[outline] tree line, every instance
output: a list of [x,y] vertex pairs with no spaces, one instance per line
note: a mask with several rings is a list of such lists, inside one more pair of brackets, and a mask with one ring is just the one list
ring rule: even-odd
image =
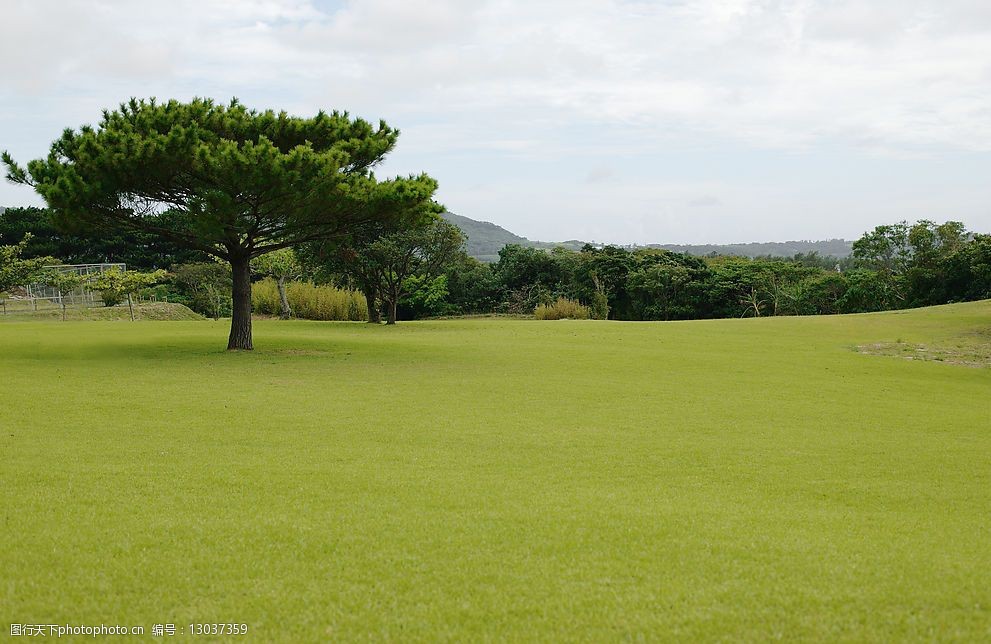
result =
[[194,303],[231,318],[228,350],[252,349],[252,280],[266,274],[278,283],[282,316],[293,315],[285,283],[300,279],[333,283],[362,292],[370,321],[407,319],[433,315],[483,313],[531,314],[562,302],[590,317],[624,320],[657,320],[874,311],[989,297],[989,236],[968,233],[959,222],[881,225],[856,242],[852,258],[837,268],[831,260],[812,254],[787,258],[698,257],[656,249],[625,250],[617,247],[543,250],[506,245],[494,264],[483,264],[465,255],[463,233],[437,216],[442,208],[433,198],[438,183],[426,174],[380,179],[373,170],[397,144],[398,130],[335,111],[306,117],[249,109],[235,99],[225,106],[206,98],[183,102],[133,99],[104,113],[98,124],[66,129],[52,144],[48,156],[20,165],[6,151],[1,155],[10,181],[31,187],[45,200],[48,210],[10,209],[4,217],[10,257],[54,256],[66,262],[116,261],[140,270],[172,269],[172,284]]
[[488,267],[473,267],[469,283],[450,281],[466,288],[453,298],[464,309],[491,307],[506,312],[526,312],[562,297],[587,305],[592,316],[623,320],[668,320],[780,315],[801,315],[869,312],[991,298],[991,236],[968,233],[960,222],[880,225],[854,242],[852,256],[843,260],[806,253],[787,258],[700,257],[660,250],[630,250],[609,246],[601,248],[586,247],[577,252],[559,248],[549,253],[511,245],[501,250],[498,262]]
[[[530,315],[539,307],[546,311],[569,305],[566,315],[619,320],[666,320],[869,312],[991,298],[991,236],[969,233],[961,223],[924,221],[877,226],[854,243],[851,257],[840,259],[808,252],[786,257],[696,256],[656,249],[629,250],[615,246],[544,250],[514,245],[504,246],[494,263],[480,262],[466,255],[462,231],[437,217],[427,217],[414,224],[366,226],[343,239],[305,244],[263,255],[251,263],[252,279],[271,278],[278,287],[281,318],[295,315],[287,294],[287,284],[300,281],[360,291],[371,322],[449,315],[500,313]],[[59,231],[47,209],[14,207],[0,217],[0,245],[18,242],[26,258],[57,254],[82,264],[121,260],[140,272],[166,268],[171,272],[155,290],[158,298],[183,303],[210,317],[230,317],[232,277],[228,266],[154,238],[136,244],[134,237],[102,240],[101,246]]]

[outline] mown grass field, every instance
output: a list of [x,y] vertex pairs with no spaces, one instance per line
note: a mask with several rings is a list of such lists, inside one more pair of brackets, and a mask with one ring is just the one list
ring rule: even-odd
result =
[[[914,311],[855,316],[654,323],[480,319],[405,323],[393,328],[347,323],[258,321],[253,353],[226,354],[224,322],[9,322],[0,324],[0,367],[4,376],[0,422],[0,623],[112,624],[243,622],[251,629],[240,641],[495,641],[738,640],[991,640],[991,367],[956,364],[954,350],[980,355],[991,342],[991,301]],[[928,360],[905,360],[907,346],[945,348]],[[857,347],[899,347],[891,356],[859,353]]]

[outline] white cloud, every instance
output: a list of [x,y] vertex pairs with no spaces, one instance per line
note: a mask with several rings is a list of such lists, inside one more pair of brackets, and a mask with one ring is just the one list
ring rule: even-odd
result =
[[945,145],[984,150],[991,148],[991,93],[986,91],[991,65],[991,13],[986,2],[857,1],[817,2],[806,0],[646,3],[576,0],[409,3],[402,0],[367,0],[324,11],[305,1],[285,2],[214,0],[161,3],[53,1],[16,1],[6,9],[0,33],[0,55],[20,63],[4,71],[8,86],[29,94],[54,90],[65,82],[175,78],[187,85],[222,84],[282,85],[292,79],[297,93],[316,98],[355,99],[366,109],[389,104],[420,115],[477,107],[510,109],[516,106],[563,119],[627,123],[648,130],[676,123],[679,128],[724,134],[765,146],[804,146],[827,137],[861,138],[875,146]]
[[[692,1],[568,0],[436,0],[425,4],[400,0],[359,0],[325,5],[305,0],[175,0],[163,4],[119,0],[16,0],[6,3],[0,30],[0,57],[18,64],[5,66],[0,92],[1,146],[36,157],[64,125],[95,121],[101,109],[134,95],[185,98],[198,94],[225,100],[235,93],[253,105],[308,113],[320,108],[344,108],[370,118],[382,117],[404,130],[398,167],[420,170],[474,161],[483,173],[500,167],[506,157],[516,162],[573,164],[571,183],[618,183],[597,178],[603,167],[622,175],[622,160],[708,139],[750,149],[812,154],[826,146],[898,160],[991,151],[991,5],[985,0],[731,0]],[[44,122],[55,124],[47,141],[28,140]],[[442,184],[450,194],[460,194],[469,181],[454,173],[459,185]],[[617,192],[618,210],[635,211],[633,199]],[[695,191],[669,207],[675,215],[699,194]],[[974,203],[966,212],[991,225],[986,211]],[[704,192],[729,208],[733,203],[724,194]],[[465,199],[465,208],[486,207],[480,200]]]

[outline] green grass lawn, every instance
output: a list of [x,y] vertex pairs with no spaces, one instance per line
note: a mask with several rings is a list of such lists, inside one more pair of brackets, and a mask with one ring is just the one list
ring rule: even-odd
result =
[[[0,522],[0,626],[16,623],[125,624],[247,622],[245,641],[738,640],[991,640],[991,367],[956,363],[954,346],[980,355],[991,342],[991,301],[913,311],[854,316],[652,323],[478,319],[404,323],[392,328],[350,323],[258,321],[253,353],[226,353],[225,322],[11,322],[0,324]],[[860,352],[858,347],[900,347],[889,356]],[[904,352],[904,346],[949,348],[946,353]]]

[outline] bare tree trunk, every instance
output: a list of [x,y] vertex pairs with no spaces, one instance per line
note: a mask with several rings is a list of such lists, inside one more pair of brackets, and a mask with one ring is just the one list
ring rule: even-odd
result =
[[232,292],[232,315],[231,328],[228,345],[228,350],[252,350],[251,290],[250,263],[248,257],[231,257],[231,261],[233,285]]
[[129,305],[130,318],[132,322],[136,320],[135,319],[132,301],[132,297],[130,293],[127,294],[128,307]]
[[392,325],[396,324],[397,318],[397,298],[392,298],[388,303],[388,315],[387,324]]
[[279,318],[285,320],[290,319],[292,313],[287,296],[285,280],[283,276],[276,279],[277,284],[277,288],[280,299],[280,305],[281,309]]
[[745,317],[751,310],[757,318],[761,316],[761,307],[764,303],[764,301],[759,299],[759,297],[754,288],[751,288],[750,294],[744,296],[740,303],[745,304],[746,308],[742,316],[740,317]]
[[381,308],[378,306],[377,295],[374,289],[367,288],[363,290],[366,301],[366,305],[368,312],[368,322],[372,324],[381,324]]

